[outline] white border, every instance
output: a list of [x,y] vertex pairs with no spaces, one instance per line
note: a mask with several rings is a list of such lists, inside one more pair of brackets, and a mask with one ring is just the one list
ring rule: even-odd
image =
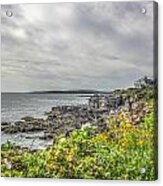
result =
[[[25,186],[34,186],[32,185],[41,186],[45,185],[52,186],[52,185],[59,186],[59,185],[66,186],[75,186],[78,184],[81,186],[103,186],[108,184],[115,185],[129,185],[127,186],[134,185],[142,185],[144,186],[149,185],[147,186],[154,185],[163,185],[163,179],[161,175],[162,175],[163,169],[163,150],[162,146],[163,142],[163,136],[161,133],[163,130],[163,119],[163,114],[161,114],[161,111],[163,111],[162,99],[163,91],[163,86],[161,86],[161,79],[163,79],[163,52],[160,51],[163,47],[163,38],[161,34],[162,32],[163,34],[163,25],[161,21],[162,20],[163,20],[163,1],[161,0],[156,0],[159,4],[159,56],[159,179],[156,181],[147,182],[141,181],[143,182],[127,181],[113,181],[107,180],[109,181],[99,180],[74,180],[66,179],[68,180],[44,179],[31,179],[23,178],[25,179],[11,178],[0,178],[0,185],[3,186],[18,186],[23,184]],[[44,3],[65,2],[92,2],[95,0],[85,0],[79,1],[81,0],[47,0],[49,1],[43,0],[0,0],[0,4],[8,4],[29,3]],[[97,0],[100,1],[105,1],[103,0]],[[107,1],[109,0],[104,0]],[[114,1],[116,0],[111,0]],[[121,1],[123,0],[118,0]]]

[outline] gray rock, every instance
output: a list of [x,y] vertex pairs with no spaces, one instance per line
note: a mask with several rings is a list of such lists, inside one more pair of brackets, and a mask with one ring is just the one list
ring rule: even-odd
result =
[[24,116],[26,117],[22,117],[21,120],[28,121],[34,120],[34,118],[30,116]]
[[7,126],[11,124],[10,122],[1,122],[1,126]]

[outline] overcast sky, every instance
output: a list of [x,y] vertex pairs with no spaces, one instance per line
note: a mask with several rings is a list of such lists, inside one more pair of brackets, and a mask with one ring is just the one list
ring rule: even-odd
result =
[[[152,25],[153,21],[153,2],[113,2],[97,2],[93,3],[75,3],[45,4],[3,5],[1,14],[2,32],[2,63],[1,67],[2,79],[2,92],[23,91],[46,90],[88,89],[107,90],[117,88],[131,86],[135,80],[145,75],[151,76],[153,69],[153,39],[153,29]],[[6,11],[13,11],[13,17],[6,17]],[[146,8],[146,15],[141,12],[142,8]]]

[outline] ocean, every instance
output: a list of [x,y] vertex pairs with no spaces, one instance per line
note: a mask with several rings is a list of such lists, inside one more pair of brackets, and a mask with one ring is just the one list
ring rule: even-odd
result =
[[[88,97],[91,95],[77,94],[37,94],[15,93],[2,93],[1,96],[1,122],[5,121],[6,122],[10,122],[12,123],[21,119],[22,117],[27,116],[31,116],[39,118],[43,118],[47,117],[44,113],[50,111],[52,107],[66,105],[80,105],[87,104],[88,102]],[[1,135],[1,144],[5,144],[8,140],[21,146],[22,147],[27,147],[31,149],[38,149],[45,148],[54,142],[52,141],[54,140],[41,140],[40,141],[39,136],[43,136],[44,132],[40,132],[30,133],[31,132],[26,133],[6,134],[2,132]]]
[[44,118],[45,116],[45,112],[46,112],[50,111],[52,107],[66,105],[76,105],[87,104],[88,102],[88,95],[80,94],[39,94],[19,93],[2,93],[1,96],[1,122],[5,121],[6,122],[13,122],[21,119],[22,117],[27,116],[31,116],[35,117]]

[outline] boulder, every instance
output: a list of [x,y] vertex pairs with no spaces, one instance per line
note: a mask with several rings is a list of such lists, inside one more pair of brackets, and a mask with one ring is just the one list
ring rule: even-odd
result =
[[10,122],[1,122],[1,126],[7,126],[11,124]]
[[31,121],[34,120],[34,117],[28,116],[24,116],[26,117],[22,117],[21,120],[27,121]]

